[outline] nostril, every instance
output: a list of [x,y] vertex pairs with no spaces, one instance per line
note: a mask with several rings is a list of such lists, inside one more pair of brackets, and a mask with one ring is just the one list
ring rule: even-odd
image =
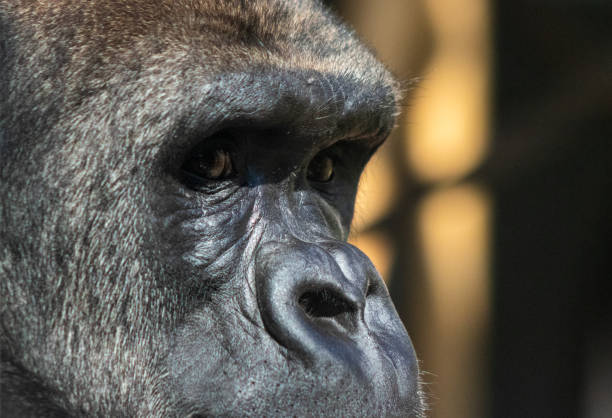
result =
[[357,323],[357,307],[336,291],[328,289],[318,289],[304,292],[298,299],[298,303],[302,309],[311,320],[319,328],[337,335],[343,335],[347,332],[352,333],[356,331]]
[[355,310],[348,301],[347,301],[340,295],[333,291],[326,289],[317,289],[319,290],[308,291],[301,295],[298,302],[307,315],[318,318],[323,317],[332,318],[344,313],[349,313]]

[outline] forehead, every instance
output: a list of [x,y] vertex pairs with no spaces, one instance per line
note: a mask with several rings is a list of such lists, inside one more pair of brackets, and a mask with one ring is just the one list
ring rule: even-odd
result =
[[99,62],[138,48],[150,55],[164,51],[186,51],[199,54],[210,65],[223,67],[240,62],[250,64],[262,62],[293,69],[307,68],[324,73],[342,74],[374,83],[386,83],[395,88],[393,80],[367,49],[362,46],[353,33],[323,8],[318,1],[306,0],[122,0],[97,0],[87,2],[72,0],[44,0],[11,6],[16,8],[17,26],[25,25],[40,42],[70,45],[67,52],[84,59],[95,55]]
[[[15,2],[7,8],[14,18],[11,25],[18,34],[21,54],[39,58],[22,60],[19,66],[21,73],[29,72],[39,87],[39,95],[63,93],[63,108],[56,110],[67,120],[66,115],[84,115],[84,103],[97,113],[113,114],[117,108],[113,103],[131,100],[135,113],[124,107],[125,114],[111,116],[144,127],[151,127],[151,121],[167,119],[158,109],[173,109],[168,115],[191,114],[201,109],[203,118],[210,114],[211,102],[207,96],[218,102],[217,113],[234,114],[268,106],[281,108],[298,97],[303,109],[315,106],[327,113],[327,124],[334,124],[341,119],[348,123],[375,119],[370,125],[384,124],[390,126],[397,108],[397,83],[367,49],[363,47],[352,32],[313,0],[134,0],[77,1],[73,0],[45,0],[36,2]],[[314,120],[321,116],[314,112],[302,112],[303,117]],[[240,107],[233,106],[232,97],[240,97]],[[350,111],[355,117],[349,119],[343,117]],[[39,68],[53,68],[43,74]],[[338,118],[328,118],[333,111]]]

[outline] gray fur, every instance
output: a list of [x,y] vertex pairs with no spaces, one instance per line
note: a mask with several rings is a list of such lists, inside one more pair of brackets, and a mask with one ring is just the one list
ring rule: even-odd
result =
[[[176,373],[168,369],[168,362],[185,360],[169,348],[179,343],[186,346],[202,344],[217,347],[244,347],[246,354],[210,354],[225,366],[221,369],[195,363],[209,375],[207,390],[224,387],[224,377],[249,385],[249,368],[257,381],[256,351],[279,352],[272,340],[252,333],[264,327],[250,302],[226,302],[240,297],[236,287],[245,271],[234,271],[231,263],[216,267],[221,257],[252,263],[243,250],[254,244],[258,231],[236,245],[209,231],[202,221],[181,219],[177,203],[167,203],[174,186],[166,171],[205,135],[232,119],[248,118],[254,112],[276,114],[289,105],[302,109],[285,115],[288,127],[318,136],[371,132],[384,138],[393,124],[398,92],[396,82],[345,26],[314,1],[257,0],[129,1],[1,1],[0,6],[0,314],[2,358],[2,416],[178,416],[193,413],[223,413],[223,409],[187,404],[177,387]],[[295,370],[296,395],[282,397],[280,413],[291,411],[290,400],[302,398],[317,385]],[[292,369],[274,356],[267,372],[283,386],[292,386]],[[362,412],[386,409],[372,400],[340,400],[338,411],[355,411],[353,402],[362,402]],[[226,405],[231,414],[275,414],[253,400],[253,411]],[[223,341],[223,326],[244,328],[244,335]],[[213,275],[237,278],[225,282],[214,279]],[[176,237],[186,225],[194,232]],[[209,255],[225,245],[224,255]],[[227,400],[209,395],[221,406]],[[312,414],[325,414],[313,405]],[[236,202],[236,211],[247,209]],[[248,312],[237,316],[235,309]]]

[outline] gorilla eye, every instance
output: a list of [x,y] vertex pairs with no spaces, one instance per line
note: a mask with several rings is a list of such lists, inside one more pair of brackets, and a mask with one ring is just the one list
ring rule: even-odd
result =
[[313,159],[310,163],[307,170],[307,178],[311,181],[324,183],[332,180],[334,173],[334,161],[331,156],[325,153],[321,153],[316,156]]
[[222,148],[217,148],[206,151],[198,151],[195,156],[186,161],[182,168],[183,170],[192,175],[209,180],[220,180],[228,178],[234,175],[235,173],[231,155],[228,151]]

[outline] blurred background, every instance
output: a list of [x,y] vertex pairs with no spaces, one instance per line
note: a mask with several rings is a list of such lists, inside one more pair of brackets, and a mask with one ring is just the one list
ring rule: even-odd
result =
[[349,22],[404,84],[406,94],[397,128],[365,171],[360,187],[352,242],[368,253],[385,279],[421,360],[433,418],[522,417],[612,418],[612,0],[329,0],[330,6]]

